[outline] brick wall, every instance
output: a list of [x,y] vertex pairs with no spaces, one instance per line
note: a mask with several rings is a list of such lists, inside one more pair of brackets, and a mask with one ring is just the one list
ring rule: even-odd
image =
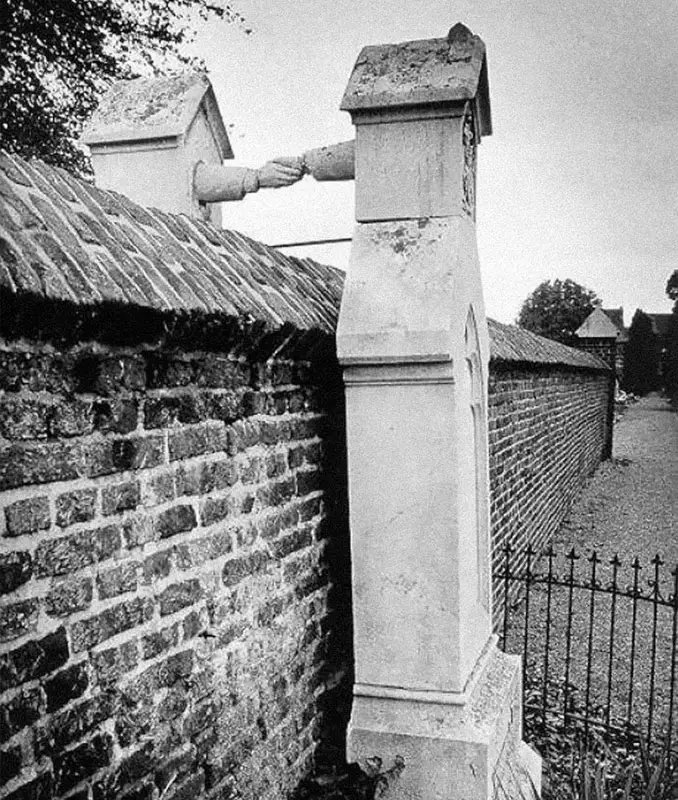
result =
[[324,368],[300,357],[259,362],[226,353],[86,344],[58,348],[25,340],[0,344],[0,798],[150,798],[165,790],[165,798],[228,797],[264,798],[282,796],[306,774],[319,743],[330,754],[346,723],[350,628],[342,411],[336,364],[326,355]]
[[[609,415],[610,373],[603,370],[580,369],[556,363],[551,365],[502,362],[495,362],[490,370],[489,393],[489,418],[491,513],[493,545],[493,573],[498,570],[506,543],[522,552],[530,543],[537,551],[546,546],[566,515],[580,488],[606,454],[611,431]],[[499,619],[503,606],[502,585],[495,581],[494,590],[495,619]]]

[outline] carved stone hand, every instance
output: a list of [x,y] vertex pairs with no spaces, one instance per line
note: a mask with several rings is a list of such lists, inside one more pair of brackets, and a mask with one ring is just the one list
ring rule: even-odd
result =
[[292,185],[301,179],[303,175],[303,169],[301,159],[290,157],[281,157],[269,161],[256,171],[257,175],[259,188],[278,188]]

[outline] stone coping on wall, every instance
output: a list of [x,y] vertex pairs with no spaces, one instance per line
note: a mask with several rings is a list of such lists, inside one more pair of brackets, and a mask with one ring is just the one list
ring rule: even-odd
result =
[[[265,336],[269,353],[297,334],[307,346],[320,338],[327,340],[336,330],[344,279],[343,271],[305,258],[295,258],[235,231],[216,228],[204,221],[140,206],[118,193],[103,190],[38,160],[27,161],[0,151],[0,300],[4,335],[62,338],[68,330],[72,337],[114,339],[131,343],[141,339],[169,338],[202,346],[225,341],[224,319],[236,324],[238,341],[249,339],[260,347]],[[492,365],[524,363],[601,370],[609,368],[597,357],[538,336],[519,328],[489,320]],[[180,318],[181,324],[169,325],[167,317]]]
[[344,276],[338,269],[309,260],[290,257],[234,231],[218,229],[201,220],[142,207],[114,192],[101,190],[57,168],[0,152],[0,284],[6,304],[12,306],[12,295],[22,301],[39,299],[79,308],[124,307],[144,308],[156,314],[218,316],[239,320],[243,326],[254,322],[270,331],[286,328],[332,334],[336,327]]

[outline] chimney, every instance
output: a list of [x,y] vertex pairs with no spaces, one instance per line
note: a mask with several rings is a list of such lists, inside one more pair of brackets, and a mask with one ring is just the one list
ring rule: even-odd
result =
[[220,204],[200,202],[194,188],[194,174],[198,162],[219,166],[224,159],[233,159],[233,153],[211,84],[206,75],[199,73],[189,73],[170,77],[121,81],[110,88],[85,130],[83,140],[90,148],[96,183],[99,187],[120,192],[141,205],[155,207],[165,211],[207,219],[217,226],[221,226]]

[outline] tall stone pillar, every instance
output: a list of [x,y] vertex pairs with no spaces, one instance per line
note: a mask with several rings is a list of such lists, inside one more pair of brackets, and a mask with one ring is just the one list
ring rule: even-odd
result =
[[362,763],[377,756],[387,768],[400,756],[406,764],[394,796],[422,800],[486,800],[515,774],[539,786],[539,758],[521,744],[520,659],[499,652],[491,630],[491,611],[487,419],[488,338],[476,244],[475,221],[476,149],[482,135],[492,133],[484,43],[460,24],[446,38],[364,48],[355,64],[341,107],[351,113],[355,127],[356,224],[349,272],[340,314],[337,341],[346,384],[356,681],[348,741],[348,759]]

